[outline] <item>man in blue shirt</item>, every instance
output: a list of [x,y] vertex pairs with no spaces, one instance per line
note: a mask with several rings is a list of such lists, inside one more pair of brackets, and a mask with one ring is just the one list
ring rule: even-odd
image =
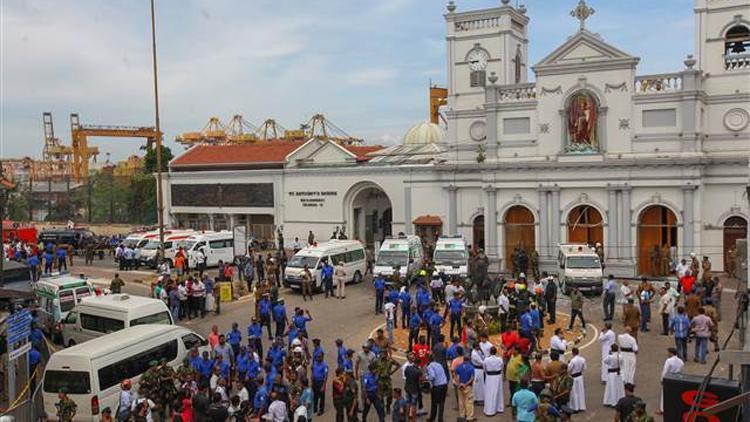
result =
[[[395,305],[394,312],[394,329],[397,325],[398,317],[398,305],[400,298],[399,290],[394,286],[386,286],[387,299]],[[391,394],[389,391],[389,398]]]
[[239,351],[235,356],[236,369],[238,376],[238,378],[243,384],[247,377],[247,373],[250,362],[253,358],[248,351],[246,346],[242,345]]
[[428,321],[430,328],[428,335],[428,342],[433,348],[439,340],[442,325],[444,324],[444,320],[439,313],[434,310],[435,305],[431,305],[431,314]]
[[242,334],[238,327],[238,323],[233,321],[232,325],[232,329],[227,333],[226,338],[232,349],[234,355],[237,356],[240,351],[240,347],[242,340]]
[[273,318],[275,322],[276,326],[276,337],[283,337],[285,329],[288,324],[288,318],[286,313],[286,309],[283,302],[279,301],[273,307]]
[[257,319],[258,318],[253,317],[250,324],[247,329],[248,337],[248,345],[257,352],[259,356],[263,357],[262,334],[262,327]]
[[54,256],[52,252],[49,248],[51,248],[51,244],[48,244],[48,249],[45,251],[44,256],[44,266],[45,264],[44,274],[48,275],[52,272],[53,266]]
[[379,418],[379,422],[385,422],[385,413],[378,392],[378,376],[374,373],[375,365],[371,363],[364,375],[362,384],[365,391],[365,400],[362,417],[365,422],[371,406],[374,406]]
[[443,421],[445,402],[447,395],[448,379],[444,368],[440,363],[435,360],[433,356],[427,367],[426,373],[426,377],[430,384],[431,388],[431,406],[429,421]]
[[38,256],[33,254],[28,258],[27,263],[29,269],[32,281],[35,282],[38,280],[39,270],[39,266],[40,262]]
[[520,317],[520,329],[519,331],[521,336],[529,340],[531,344],[531,350],[535,350],[535,337],[533,333],[533,318],[529,309]]
[[321,352],[313,362],[312,368],[313,400],[313,412],[317,411],[317,415],[320,416],[325,412],[325,388],[327,384],[328,366],[324,359],[324,354]]
[[199,367],[199,371],[202,377],[202,382],[207,385],[213,371],[214,361],[210,359],[208,351],[204,351],[202,355],[202,359],[201,359]]
[[411,303],[412,301],[411,296],[406,287],[402,287],[401,291],[399,295],[399,300],[401,305],[402,315],[402,329],[406,329],[408,325],[411,314]]
[[306,323],[312,321],[312,318],[310,314],[309,310],[304,310],[297,307],[295,316],[293,318],[293,324],[298,330],[302,336],[307,337]]
[[326,259],[321,270],[321,278],[323,283],[325,294],[325,298],[328,298],[329,296],[334,297],[333,284],[333,279],[334,269],[332,265]]
[[675,343],[677,351],[677,356],[685,362],[687,359],[687,347],[688,337],[690,330],[690,326],[691,324],[683,306],[679,306],[677,309],[677,314],[671,316],[669,325],[670,331],[674,333]]
[[312,355],[313,361],[316,361],[318,357],[323,355],[324,353],[323,349],[321,345],[321,341],[319,338],[315,338],[312,342],[313,342],[313,351]]
[[463,418],[468,421],[474,419],[474,403],[473,390],[474,374],[475,370],[468,356],[464,355],[462,363],[456,367],[455,371],[457,376],[458,386],[457,385],[459,408],[459,418]]
[[62,246],[58,246],[55,254],[56,254],[57,259],[58,271],[67,271],[67,263],[66,261],[67,253],[66,249]]
[[219,371],[219,375],[223,378],[229,380],[231,369],[231,364],[223,359],[223,355],[217,353],[215,360],[215,366]]
[[417,311],[421,314],[428,308],[430,301],[430,296],[429,292],[425,289],[423,285],[419,285],[416,295],[416,299]]
[[522,378],[519,383],[520,389],[513,394],[511,402],[516,422],[534,422],[536,418],[535,412],[538,405],[538,400],[536,395],[528,389],[528,379]]
[[354,368],[353,357],[354,359],[354,350],[352,349],[347,349],[346,352],[346,357],[343,362],[342,366],[345,372],[353,372]]
[[610,274],[604,288],[603,295],[604,322],[612,321],[614,317],[615,303],[617,284],[612,274]]
[[460,340],[458,336],[452,338],[452,342],[450,346],[447,349],[446,354],[446,358],[449,362],[450,361],[459,357],[458,351],[460,347],[461,349]]
[[260,318],[260,325],[267,327],[268,337],[269,340],[273,340],[272,332],[271,327],[271,304],[268,293],[265,293],[257,303],[258,310],[258,314]]
[[409,321],[409,343],[408,350],[412,350],[412,345],[418,340],[420,327],[422,323],[422,319],[417,311],[415,306],[412,306],[412,310],[411,315]]
[[262,379],[257,379],[257,389],[253,399],[253,408],[255,413],[260,416],[265,413],[268,405],[268,390]]
[[335,341],[337,353],[337,369],[343,367],[344,362],[346,358],[346,349],[343,344],[343,340],[339,338]]
[[385,281],[382,275],[378,274],[378,275],[373,282],[373,284],[375,291],[375,314],[383,313],[384,298],[385,290]]
[[271,360],[274,367],[278,369],[282,368],[284,358],[286,354],[286,352],[282,346],[277,340],[269,350],[268,353],[267,358]]
[[461,336],[462,330],[463,300],[460,296],[460,292],[456,291],[453,298],[450,298],[446,307],[444,314],[444,318],[448,317],[448,313],[450,313],[450,329],[449,334],[452,339],[454,336],[454,327],[458,328],[457,329],[456,334]]

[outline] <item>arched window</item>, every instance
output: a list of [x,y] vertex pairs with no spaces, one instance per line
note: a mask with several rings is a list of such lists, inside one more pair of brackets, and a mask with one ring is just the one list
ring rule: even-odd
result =
[[736,25],[728,30],[725,37],[725,56],[732,56],[750,53],[750,30],[747,26],[741,25]]
[[520,47],[516,50],[515,60],[514,58],[515,64],[515,69],[514,67],[515,75],[515,83],[517,84],[521,83],[522,61],[522,57]]

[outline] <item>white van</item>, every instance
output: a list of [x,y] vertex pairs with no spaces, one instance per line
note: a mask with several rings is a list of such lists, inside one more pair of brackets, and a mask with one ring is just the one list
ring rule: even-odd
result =
[[433,260],[435,271],[450,276],[468,277],[469,251],[468,245],[462,236],[452,236],[450,237],[441,237],[437,240],[433,256]]
[[44,276],[34,285],[34,290],[38,303],[38,318],[43,330],[50,335],[55,342],[61,342],[61,321],[66,318],[69,312],[84,298],[93,296],[95,292],[92,283],[86,278],[63,273]]
[[305,247],[288,260],[284,275],[284,285],[296,289],[301,288],[302,276],[306,264],[315,277],[314,289],[322,286],[321,269],[325,260],[335,267],[339,261],[343,261],[347,277],[346,282],[358,283],[362,281],[367,268],[366,253],[362,243],[356,240],[331,240],[317,244]]
[[[196,233],[194,230],[172,230],[164,232],[164,242],[163,246],[164,252],[164,259],[168,261],[170,267],[173,267],[173,261],[178,248],[185,245],[190,236]],[[149,239],[145,245],[141,248],[140,257],[141,264],[151,268],[157,268],[156,257],[157,251],[160,244],[158,234],[156,238]]]
[[395,268],[398,267],[401,279],[407,278],[422,268],[423,264],[424,256],[422,244],[420,237],[413,235],[393,237],[387,237],[380,246],[373,269],[373,274],[378,275],[389,276],[393,275]]
[[137,391],[140,377],[149,367],[149,362],[165,358],[170,366],[175,368],[181,365],[183,359],[188,356],[191,348],[196,345],[206,350],[207,341],[201,336],[186,328],[173,325],[141,325],[121,330],[72,347],[60,350],[52,354],[45,368],[43,383],[43,398],[45,411],[52,416],[57,412],[55,405],[59,400],[57,396],[60,389],[65,388],[68,396],[77,404],[76,421],[99,421],[101,408],[109,407],[115,413],[118,406],[121,380],[130,379],[134,385],[132,391]]
[[596,294],[601,294],[603,290],[603,271],[600,259],[593,248],[585,244],[563,244],[559,246],[558,261],[559,266],[563,273],[559,275],[562,290],[564,294],[569,294],[573,287],[577,287],[581,292],[588,291],[592,292]]
[[172,315],[164,302],[158,299],[124,294],[112,294],[110,295],[89,297],[81,301],[62,321],[62,332],[63,344],[69,347],[132,326],[147,324],[155,324],[174,325]]
[[195,268],[197,264],[196,254],[198,250],[202,249],[206,256],[206,267],[213,267],[218,266],[219,261],[226,263],[232,263],[234,260],[234,237],[232,231],[222,231],[218,232],[206,232],[192,235],[184,240],[185,244],[184,248],[188,251],[188,264],[190,268]]

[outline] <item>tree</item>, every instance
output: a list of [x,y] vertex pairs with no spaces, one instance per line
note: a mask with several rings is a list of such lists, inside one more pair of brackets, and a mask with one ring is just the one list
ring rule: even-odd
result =
[[[156,173],[157,169],[157,165],[156,146],[147,150],[144,160],[144,172],[148,174]],[[168,163],[172,160],[173,156],[170,148],[166,146],[162,145],[161,147],[162,155],[162,171],[165,172],[168,170]]]

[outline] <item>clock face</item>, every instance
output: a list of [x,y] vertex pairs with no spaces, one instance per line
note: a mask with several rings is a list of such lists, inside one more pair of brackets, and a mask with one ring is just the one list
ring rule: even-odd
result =
[[489,58],[487,52],[481,49],[475,49],[470,51],[467,57],[467,59],[469,66],[472,71],[479,71],[485,69]]

